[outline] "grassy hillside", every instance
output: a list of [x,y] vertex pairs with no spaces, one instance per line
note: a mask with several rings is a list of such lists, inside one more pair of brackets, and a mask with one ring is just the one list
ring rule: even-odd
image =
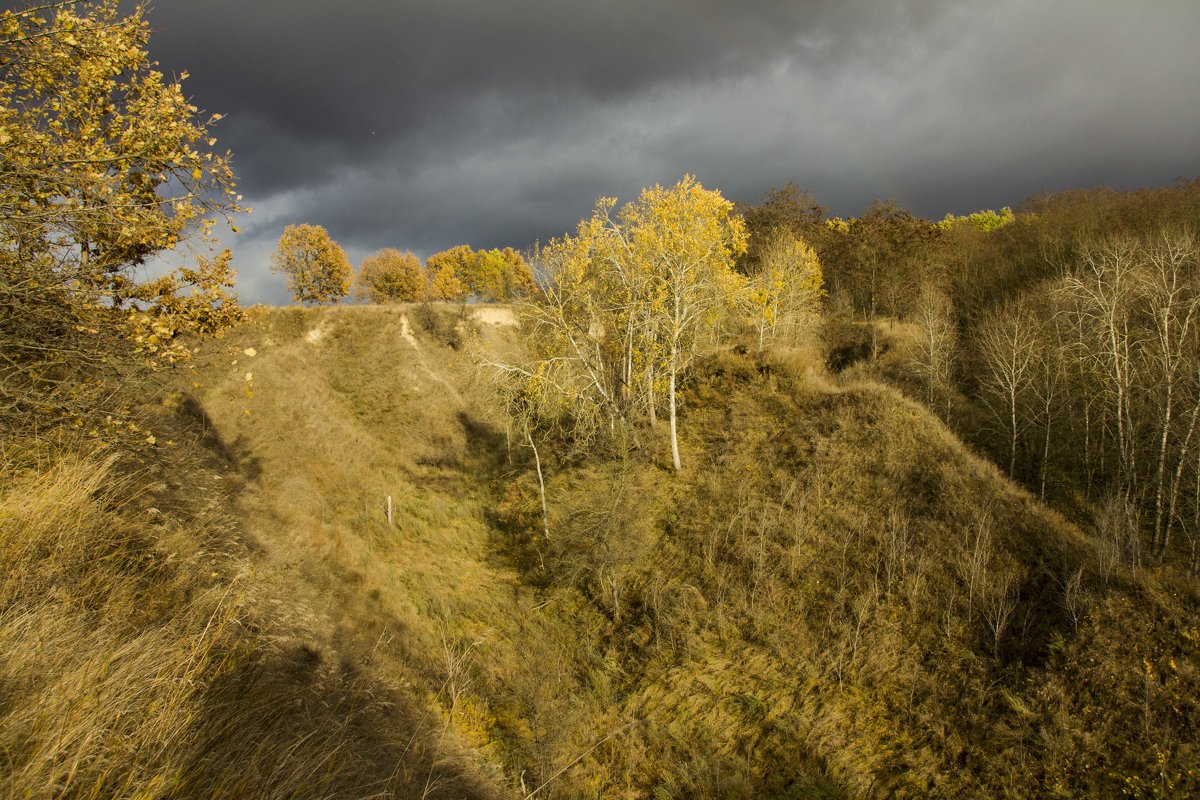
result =
[[[305,314],[259,317],[201,351],[180,389],[147,394],[137,446],[99,449],[86,434],[5,442],[0,516],[5,570],[0,581],[0,743],[5,754],[0,795],[30,797],[495,797],[502,783],[448,726],[435,695],[444,696],[433,646],[409,654],[410,637],[388,607],[412,596],[452,605],[457,576],[405,573],[403,579],[440,586],[415,593],[381,592],[363,569],[399,543],[378,519],[376,485],[395,491],[399,521],[426,545],[469,549],[469,536],[453,528],[416,531],[419,520],[455,519],[462,501],[447,490],[404,483],[393,473],[407,463],[381,444],[389,432],[381,426],[369,439],[323,371],[311,371]],[[439,627],[449,653],[458,647],[458,632]],[[426,439],[430,454],[445,444],[432,435]],[[154,444],[141,440],[152,429]]]
[[[1196,661],[1195,590],[1157,586],[1148,578],[1102,571],[1091,542],[972,455],[928,412],[888,389],[867,383],[831,386],[782,359],[724,353],[699,366],[689,393],[692,473],[658,511],[662,536],[646,564],[648,618],[675,641],[653,651],[669,681],[641,688],[642,704],[665,720],[693,719],[685,739],[725,743],[732,753],[744,753],[748,785],[785,787],[779,754],[802,743],[827,775],[850,796],[1106,795],[1126,789],[1170,794],[1195,781],[1195,708],[1190,697]],[[695,710],[705,686],[718,689],[706,714]],[[658,608],[665,588],[688,613]],[[728,791],[699,786],[714,797]]]
[[[445,308],[258,309],[246,324],[197,352],[193,371],[155,401],[157,443],[137,459],[17,453],[5,457],[3,608],[0,667],[0,710],[8,789],[31,796],[534,797],[1184,796],[1198,790],[1196,589],[1109,564],[1091,540],[971,454],[933,415],[884,386],[825,377],[810,356],[725,350],[698,363],[683,388],[683,475],[672,475],[663,431],[643,429],[629,446],[546,454],[550,537],[544,536],[530,455],[508,441],[471,369],[465,334]],[[477,340],[494,352],[520,346],[503,310],[490,309]]]
[[[200,359],[195,380],[207,415],[248,478],[236,506],[246,531],[260,545],[263,580],[279,585],[299,613],[322,621],[325,646],[382,682],[405,686],[423,699],[437,748],[464,752],[473,769],[502,794],[566,764],[592,733],[587,725],[558,742],[551,731],[587,693],[576,680],[577,660],[588,657],[579,634],[598,625],[600,617],[583,602],[535,612],[544,602],[497,553],[490,517],[492,475],[505,468],[505,438],[483,421],[453,313],[444,309],[427,319],[415,308],[370,307],[315,311],[268,311],[226,340],[219,351]],[[514,328],[485,320],[478,325],[479,339],[498,350],[514,346]],[[388,526],[385,505],[391,496],[394,522]]]

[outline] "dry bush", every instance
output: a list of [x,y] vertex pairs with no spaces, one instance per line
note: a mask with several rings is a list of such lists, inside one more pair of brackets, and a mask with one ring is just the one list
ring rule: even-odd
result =
[[418,330],[428,335],[434,340],[454,350],[462,349],[470,337],[476,333],[478,327],[471,309],[466,303],[456,305],[440,304],[436,305],[430,302],[423,302],[416,305],[412,311],[413,319]]
[[653,479],[635,465],[618,463],[605,470],[573,472],[569,486],[551,485],[554,500],[551,526],[552,536],[545,544],[549,560],[547,567],[555,583],[580,589],[601,610],[618,625],[626,616],[647,605],[645,563],[655,547],[658,534],[654,517]]

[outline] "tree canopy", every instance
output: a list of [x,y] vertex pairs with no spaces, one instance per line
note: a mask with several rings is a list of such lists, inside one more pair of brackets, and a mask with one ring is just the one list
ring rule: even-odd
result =
[[384,248],[365,258],[358,273],[356,294],[374,303],[411,302],[425,299],[429,291],[427,275],[421,261],[410,251],[402,253],[394,248]]
[[744,219],[748,236],[747,252],[739,259],[739,268],[746,273],[755,271],[764,247],[781,231],[788,232],[795,237],[815,246],[827,231],[824,222],[828,210],[817,201],[812,193],[802,189],[794,182],[781,187],[770,190],[758,205],[738,205],[738,212]]
[[758,335],[759,349],[767,342],[809,324],[817,316],[824,293],[822,267],[814,249],[806,242],[788,230],[780,228],[773,231],[757,243],[758,256],[752,264],[754,270],[748,279],[745,295],[746,304]]
[[522,365],[500,365],[509,374],[528,383],[524,396],[564,396],[575,417],[587,430],[595,429],[599,418],[607,417],[610,427],[626,421],[633,410],[644,410],[654,422],[660,396],[665,395],[670,424],[672,461],[676,471],[681,469],[676,420],[679,373],[688,367],[701,344],[711,341],[721,317],[742,303],[746,280],[733,269],[735,258],[746,250],[745,224],[719,192],[703,188],[692,176],[686,176],[672,187],[647,187],[637,199],[616,210],[616,200],[601,197],[591,218],[581,221],[575,231],[535,249],[534,258],[543,282],[541,294],[523,307],[531,361]]
[[431,255],[427,261],[427,267],[430,277],[432,294],[437,299],[462,302],[468,298],[492,302],[510,300],[526,296],[536,288],[530,267],[516,250],[509,248],[474,251],[469,245],[461,245]]
[[294,299],[300,302],[335,303],[349,292],[353,278],[353,270],[342,248],[333,241],[324,227],[318,225],[300,224],[286,227],[271,258],[272,272],[286,274]]
[[467,245],[461,245],[433,254],[427,260],[426,265],[430,278],[432,295],[434,299],[449,301],[465,301],[472,292],[472,288],[468,281],[474,258],[474,251]]
[[163,278],[140,281],[134,269],[152,257],[173,250],[191,234],[206,236],[214,220],[242,210],[228,152],[218,152],[211,128],[220,115],[203,116],[185,97],[181,77],[168,80],[146,53],[149,31],[142,2],[123,15],[118,0],[99,0],[95,3],[55,2],[0,12],[0,263],[0,380],[3,411],[27,407],[35,398],[42,410],[67,404],[69,377],[112,363],[109,357],[129,342],[152,361],[179,358],[185,351],[171,343],[180,332],[213,327],[235,316],[228,255],[202,260],[198,267]]

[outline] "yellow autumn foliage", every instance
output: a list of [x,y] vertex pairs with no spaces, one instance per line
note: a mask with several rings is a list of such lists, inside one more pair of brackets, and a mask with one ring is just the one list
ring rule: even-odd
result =
[[111,403],[113,394],[102,387],[101,375],[134,352],[152,366],[180,360],[187,353],[177,340],[182,332],[211,332],[238,318],[227,254],[149,281],[136,274],[138,266],[177,247],[191,236],[206,239],[215,220],[243,211],[228,153],[216,150],[211,129],[220,115],[203,116],[184,94],[185,73],[168,79],[146,53],[149,34],[144,5],[123,9],[118,0],[100,0],[94,3],[48,3],[0,12],[0,300],[6,320],[0,343],[0,415],[68,414]]
[[300,302],[335,303],[349,292],[353,278],[353,270],[343,250],[333,241],[324,227],[318,225],[303,224],[286,227],[271,258],[271,271],[286,274],[294,299]]
[[364,259],[357,278],[356,294],[375,303],[402,302],[413,302],[425,299],[429,291],[427,274],[419,259],[410,251],[402,253],[394,248],[385,248]]

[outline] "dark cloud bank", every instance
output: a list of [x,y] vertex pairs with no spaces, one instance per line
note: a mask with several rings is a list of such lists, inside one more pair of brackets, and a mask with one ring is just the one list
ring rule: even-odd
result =
[[282,281],[267,274],[266,259],[285,223],[323,223],[356,261],[378,246],[408,247],[423,255],[464,241],[478,247],[525,245],[571,228],[601,194],[630,199],[642,186],[692,173],[733,199],[756,200],[770,187],[796,180],[839,214],[857,214],[875,198],[892,198],[929,217],[1015,203],[1039,191],[1104,184],[1120,188],[1168,184],[1179,176],[1200,174],[1199,5],[1192,0],[1093,0],[953,2],[809,2],[468,0],[413,3],[382,0],[157,0],[151,12],[151,51],[167,70],[189,70],[188,92],[202,109],[227,114],[218,131],[222,146],[233,148],[244,193],[256,210],[232,240],[247,301],[282,302]]

